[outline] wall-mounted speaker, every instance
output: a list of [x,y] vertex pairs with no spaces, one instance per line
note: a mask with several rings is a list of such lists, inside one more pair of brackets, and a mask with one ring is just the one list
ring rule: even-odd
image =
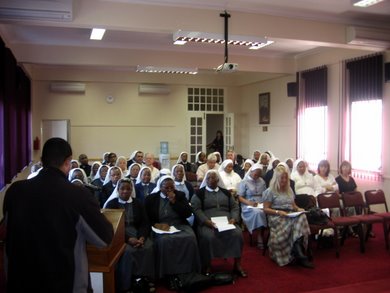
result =
[[297,83],[295,82],[290,82],[288,83],[287,84],[287,96],[290,97],[297,97]]
[[390,82],[390,62],[388,62],[383,65],[385,65],[384,72],[384,78],[385,82]]

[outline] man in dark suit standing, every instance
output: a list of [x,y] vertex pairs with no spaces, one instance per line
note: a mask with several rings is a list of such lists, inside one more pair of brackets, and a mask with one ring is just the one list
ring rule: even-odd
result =
[[97,200],[87,189],[72,184],[66,179],[71,167],[72,149],[68,142],[60,138],[51,138],[45,143],[42,153],[43,170],[33,179],[18,181],[12,184],[6,193],[3,207],[6,229],[7,287],[7,292],[86,292],[89,286],[88,266],[86,247],[87,242],[99,247],[107,246],[113,239],[113,229],[111,223],[101,214]]

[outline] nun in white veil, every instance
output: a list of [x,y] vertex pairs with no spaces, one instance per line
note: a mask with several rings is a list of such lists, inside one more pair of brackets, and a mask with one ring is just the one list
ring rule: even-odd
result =
[[184,166],[185,172],[192,172],[193,166],[192,168],[192,164],[188,161],[188,158],[189,156],[187,152],[181,152],[179,156],[176,164],[180,164]]
[[[238,224],[240,220],[239,213],[239,206],[226,188],[217,170],[210,170],[206,173],[199,190],[196,195],[192,197],[191,202],[196,217],[198,238],[203,272],[208,274],[211,270],[211,260],[215,258],[234,258],[234,270],[239,276],[244,277],[248,276],[241,266],[241,257],[243,245],[243,239],[242,232]],[[235,229],[219,232],[216,228],[215,224],[212,220],[213,217],[226,217],[228,222],[235,225]]]
[[124,178],[122,171],[119,167],[115,166],[111,166],[108,170],[101,190],[99,194],[99,198],[100,206],[102,207],[114,190],[119,180]]
[[[260,207],[260,205],[263,201],[262,195],[266,188],[264,180],[261,177],[261,172],[262,166],[259,164],[254,164],[244,177],[240,184],[237,192],[239,200],[241,204],[241,210],[242,208],[241,216],[250,234],[252,234],[254,230],[260,229],[267,226],[266,216],[264,212]],[[264,247],[262,236],[262,229],[257,235],[257,242],[259,249]]]
[[84,185],[85,184],[88,184],[88,179],[86,174],[84,170],[80,168],[74,168],[70,170],[68,175],[68,179],[70,182],[75,179],[78,179],[82,181]]
[[158,229],[167,230],[172,226],[181,231],[173,234],[159,233],[153,232],[156,259],[155,260],[157,277],[161,278],[165,277],[169,279],[178,274],[192,272],[200,272],[200,266],[199,253],[196,236],[194,232],[187,221],[187,218],[191,216],[192,209],[184,193],[175,189],[174,178],[168,175],[159,178],[157,185],[151,194],[145,200],[146,211],[151,225]]
[[219,173],[224,183],[226,188],[230,191],[233,196],[235,196],[238,188],[238,186],[242,179],[241,178],[233,169],[234,164],[232,160],[230,159],[225,159],[219,168]]
[[[126,248],[117,265],[115,274],[116,280],[116,288],[120,291],[128,291],[131,287],[131,281],[133,276],[141,277],[150,279],[154,279],[154,254],[153,243],[150,239],[150,225],[143,204],[135,198],[135,192],[132,180],[127,178],[119,180],[113,192],[104,205],[104,208],[115,209],[124,209],[125,225],[125,238]],[[147,280],[145,283],[149,283]]]

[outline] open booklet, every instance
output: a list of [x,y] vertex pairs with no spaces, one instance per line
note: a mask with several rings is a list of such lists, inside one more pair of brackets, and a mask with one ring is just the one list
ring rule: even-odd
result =
[[211,217],[211,220],[214,224],[215,222],[216,228],[217,228],[219,232],[221,232],[234,229],[236,228],[235,225],[231,224],[229,224],[228,219],[226,216],[222,216],[218,217]]
[[296,217],[304,213],[309,213],[306,211],[301,211],[297,212],[292,212],[287,214],[287,217]]
[[251,206],[247,206],[248,208],[253,209],[263,209],[264,206],[263,203],[257,203],[259,204],[255,207]]
[[179,230],[175,227],[174,226],[170,226],[170,229],[167,231],[161,230],[156,228],[152,226],[152,229],[155,233],[160,234],[171,234],[176,233],[182,231],[180,230]]

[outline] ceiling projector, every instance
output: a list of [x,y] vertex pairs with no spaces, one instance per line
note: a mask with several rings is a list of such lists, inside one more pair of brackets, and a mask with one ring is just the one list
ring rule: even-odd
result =
[[234,63],[225,63],[217,67],[216,71],[219,72],[234,72],[238,70],[238,64]]

